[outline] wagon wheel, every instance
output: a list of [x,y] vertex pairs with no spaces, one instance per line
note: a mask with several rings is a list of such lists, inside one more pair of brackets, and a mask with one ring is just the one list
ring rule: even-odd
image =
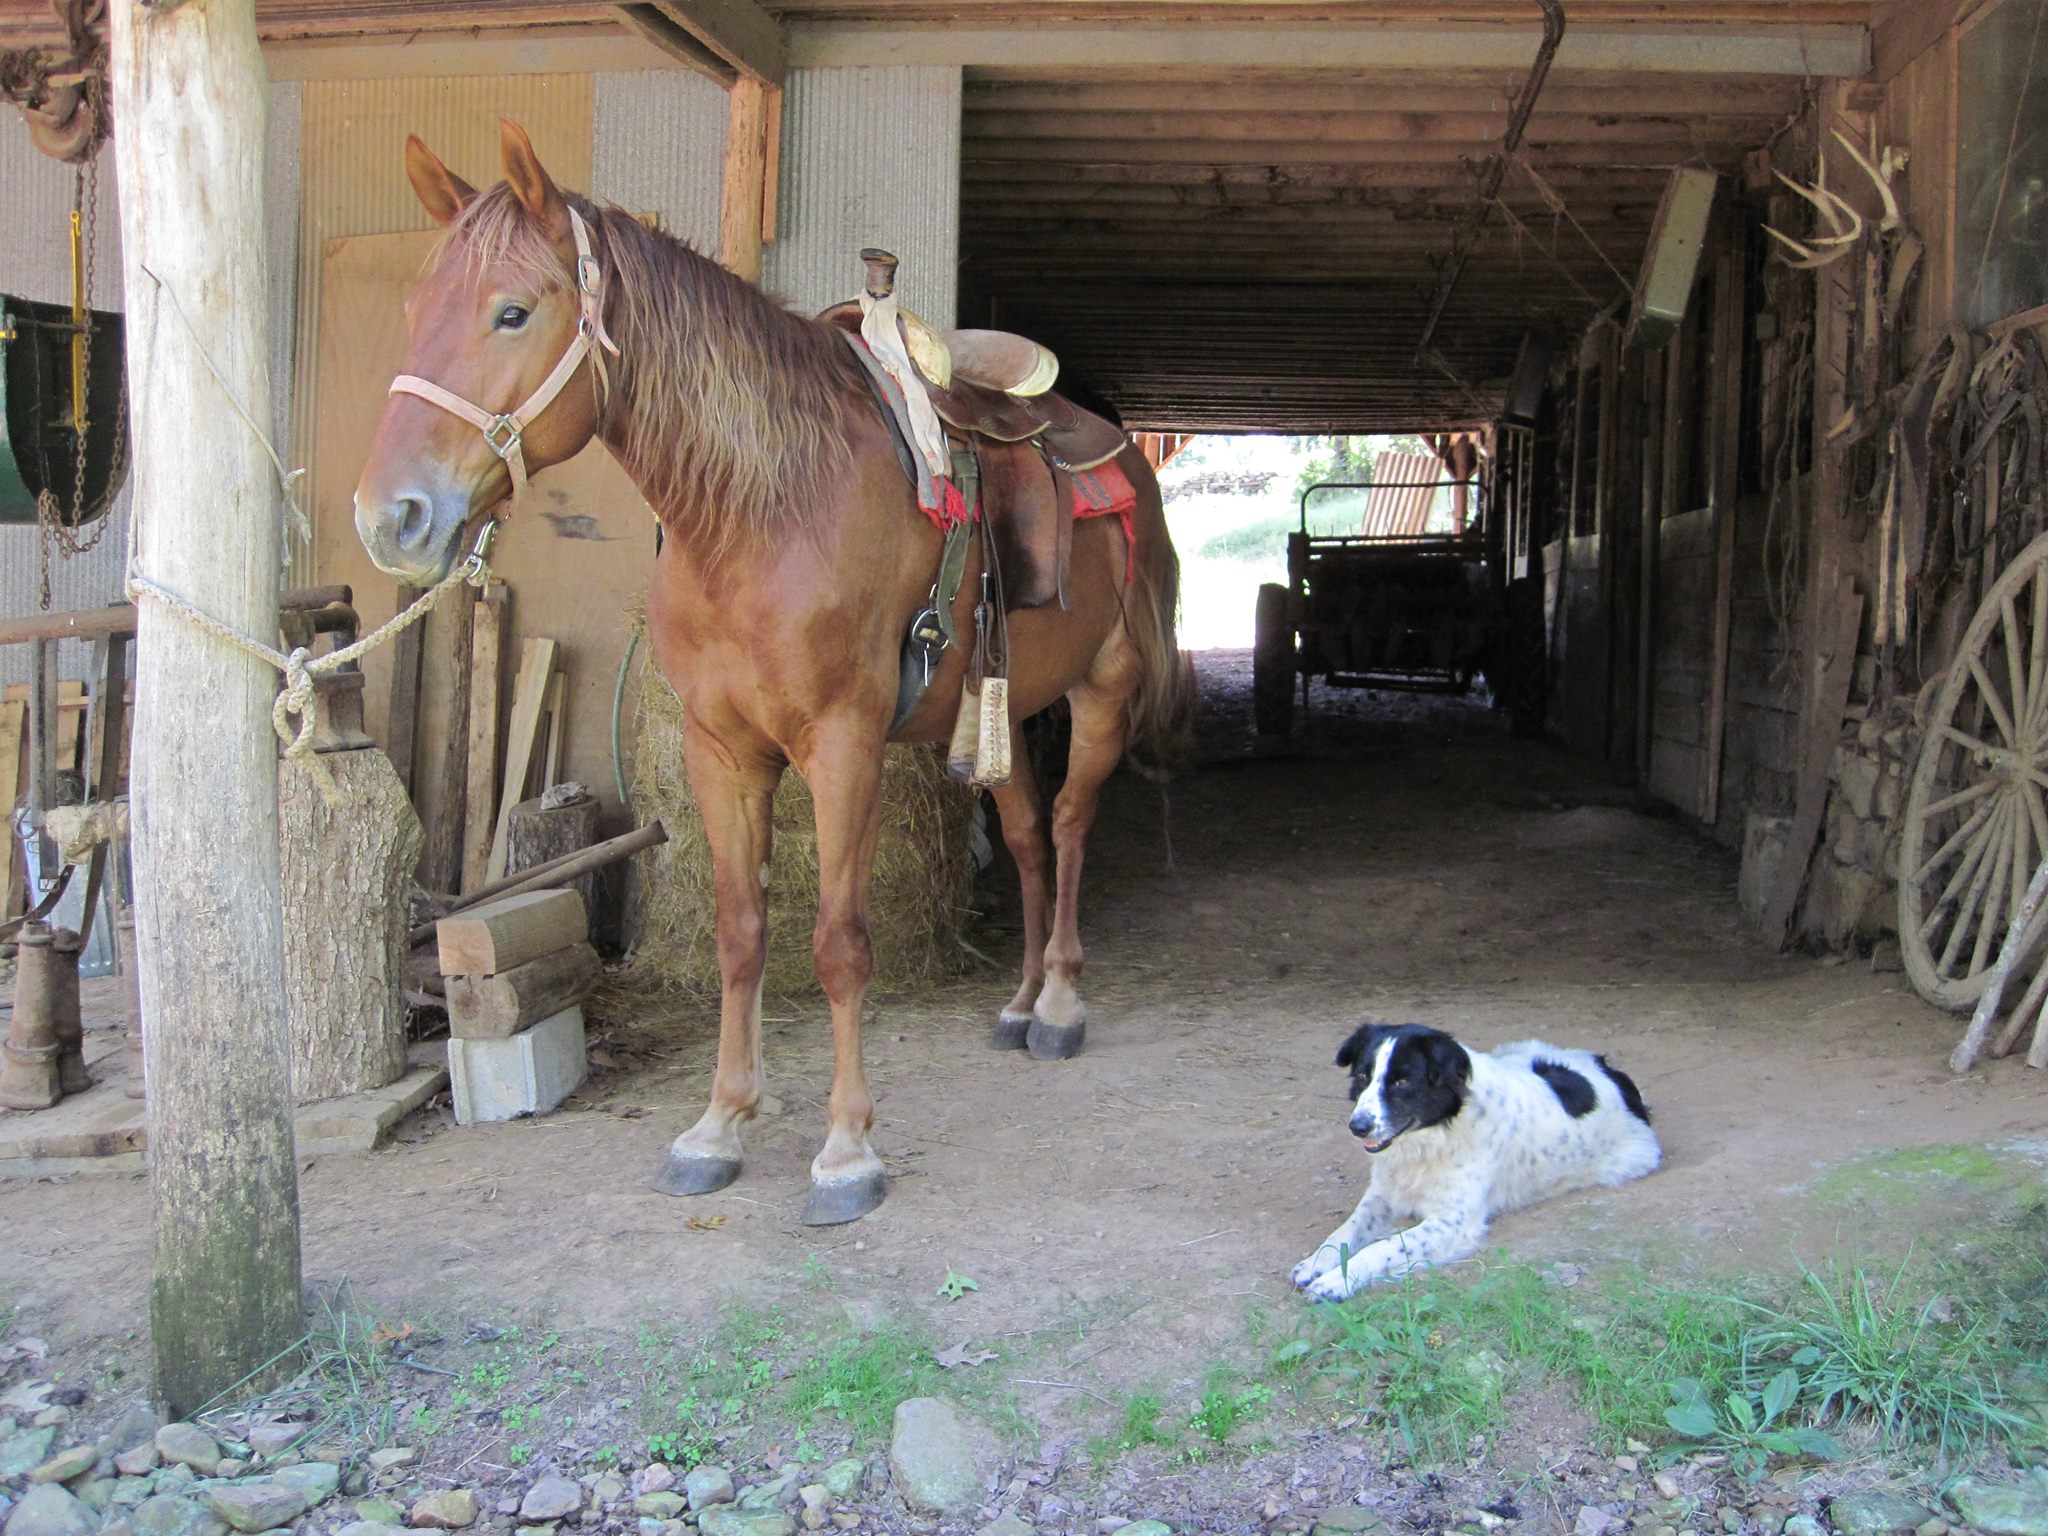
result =
[[1289,616],[1289,589],[1273,582],[1260,585],[1256,601],[1253,661],[1253,703],[1255,731],[1262,737],[1287,737],[1292,731],[1296,666],[1294,634]]
[[[1899,926],[1905,965],[1915,986],[1928,1000],[1955,1010],[1967,1009],[1979,998],[2031,876],[2048,852],[2048,535],[2026,546],[1991,587],[1966,631],[1925,719],[1925,730],[1908,797],[1900,852]],[[2046,906],[2028,929],[2026,951],[2034,950],[2048,926]]]

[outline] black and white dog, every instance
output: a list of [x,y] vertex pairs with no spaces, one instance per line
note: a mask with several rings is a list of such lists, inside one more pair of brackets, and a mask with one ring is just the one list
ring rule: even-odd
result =
[[1594,1184],[1616,1185],[1653,1171],[1661,1152],[1637,1085],[1600,1055],[1528,1041],[1503,1045],[1490,1053],[1470,1052],[1445,1032],[1419,1025],[1364,1024],[1340,1047],[1335,1065],[1349,1069],[1354,1107],[1348,1124],[1372,1158],[1371,1184],[1351,1217],[1291,1272],[1291,1281],[1315,1300],[1341,1300],[1372,1283],[1477,1253],[1492,1216]]

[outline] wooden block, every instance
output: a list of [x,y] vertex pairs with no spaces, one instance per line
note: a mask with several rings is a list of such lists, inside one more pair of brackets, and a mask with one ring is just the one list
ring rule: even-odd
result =
[[[533,868],[592,846],[597,841],[600,807],[594,796],[587,796],[570,804],[548,808],[541,797],[510,807],[504,873],[511,874]],[[596,912],[596,887],[601,872],[593,870],[572,880],[557,882],[577,891],[585,903],[586,914]]]
[[468,719],[467,770],[461,867],[463,891],[485,883],[495,827],[497,784],[502,641],[506,608],[506,593],[503,584],[494,582],[477,602],[473,618],[471,694]]
[[435,808],[427,833],[427,849],[422,861],[421,880],[430,890],[441,893],[456,893],[461,887],[464,802],[467,780],[467,752],[474,614],[477,604],[477,589],[464,582],[444,605],[450,612],[451,691],[445,738],[437,771]]
[[581,897],[569,890],[549,890],[502,898],[442,919],[437,924],[438,951],[443,975],[492,975],[588,939],[587,920]]
[[486,878],[494,880],[505,874],[508,825],[515,804],[523,799],[537,739],[540,721],[554,669],[556,642],[548,637],[537,637],[524,642],[507,732],[501,802],[492,836]]
[[565,674],[558,670],[551,681],[547,695],[545,764],[540,789],[544,792],[560,782],[560,770],[566,714]]
[[597,951],[587,943],[579,943],[518,965],[494,975],[453,975],[446,978],[446,998],[451,1034],[462,1039],[505,1039],[550,1016],[581,1003],[593,992],[602,971]]

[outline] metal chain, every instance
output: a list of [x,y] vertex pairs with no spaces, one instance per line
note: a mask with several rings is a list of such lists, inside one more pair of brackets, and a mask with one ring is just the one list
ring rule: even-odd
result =
[[[93,518],[90,535],[80,536],[77,529],[87,521],[88,421],[74,421],[73,492],[68,519],[56,495],[46,486],[38,494],[40,608],[47,611],[52,604],[51,555],[53,545],[65,559],[89,553],[104,539],[111,518]],[[92,305],[96,272],[99,156],[97,150],[76,169],[73,210],[81,215],[83,248],[83,307],[86,314],[78,360],[81,396],[89,394],[93,336]],[[108,485],[118,484],[125,451],[126,389],[121,390],[114,437],[116,459],[110,469]],[[99,81],[88,83],[88,92],[97,96]],[[95,111],[101,109],[96,101],[88,104]]]

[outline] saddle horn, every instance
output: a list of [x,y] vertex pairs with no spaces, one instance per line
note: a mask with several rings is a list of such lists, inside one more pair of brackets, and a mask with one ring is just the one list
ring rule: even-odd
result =
[[866,291],[870,297],[878,300],[888,297],[893,291],[894,275],[898,265],[898,258],[888,251],[876,248],[864,248],[860,254],[866,268]]

